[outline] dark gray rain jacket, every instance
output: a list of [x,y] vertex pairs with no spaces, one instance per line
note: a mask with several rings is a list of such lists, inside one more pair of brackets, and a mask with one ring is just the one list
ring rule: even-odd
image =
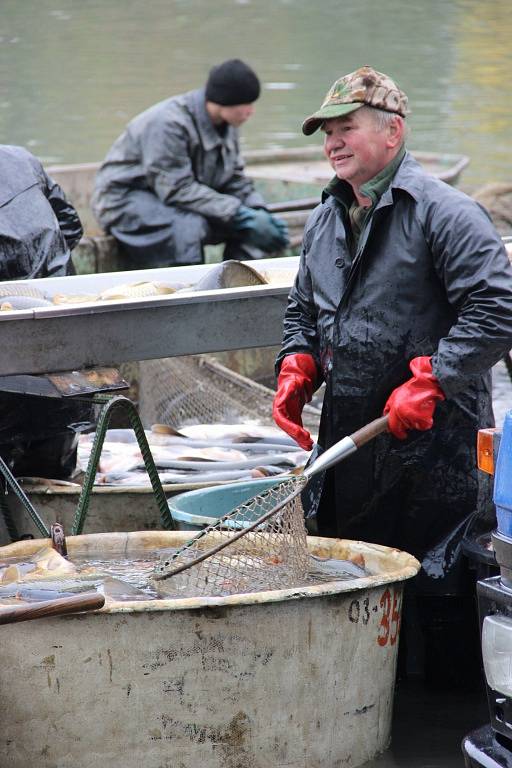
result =
[[345,208],[336,198],[352,200],[351,188],[340,180],[313,213],[306,227],[299,271],[289,298],[284,324],[284,339],[278,362],[287,354],[302,352],[313,354],[327,384],[319,436],[320,451],[380,415],[392,390],[410,377],[409,361],[416,356],[432,356],[433,370],[447,398],[436,407],[434,428],[427,432],[412,432],[402,443],[386,433],[310,485],[304,500],[307,513],[318,518],[319,532],[401,547],[423,560],[424,572],[432,579],[444,577],[457,557],[461,536],[479,501],[475,450],[477,428],[492,425],[490,368],[512,344],[512,271],[504,248],[486,213],[468,196],[428,175],[408,153],[363,230],[353,260],[347,242]]
[[82,227],[76,211],[67,201],[61,188],[46,173],[38,159],[26,150],[17,146],[0,145],[0,176],[2,180],[0,191],[0,280],[11,280],[21,278],[39,278],[49,276],[61,276],[74,273],[70,252],[82,236]]
[[[254,189],[252,181],[244,175],[244,167],[239,148],[238,130],[230,125],[222,136],[215,128],[206,111],[204,88],[161,101],[133,119],[111,148],[97,176],[92,206],[100,225],[107,231],[113,226],[120,224],[128,228],[129,223],[122,220],[130,196],[137,190],[150,191],[164,204],[200,214],[206,218],[226,223],[233,217],[241,202],[250,207],[264,207],[264,200]],[[150,213],[145,212],[145,224],[151,226]],[[161,223],[160,211],[156,211],[157,225]]]

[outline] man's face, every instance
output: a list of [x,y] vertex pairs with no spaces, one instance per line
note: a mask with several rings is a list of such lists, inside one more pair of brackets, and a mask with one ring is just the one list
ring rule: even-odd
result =
[[241,126],[244,123],[251,117],[254,112],[254,105],[252,104],[243,104],[231,106],[222,106],[219,114],[223,122],[227,123],[232,126],[237,127]]
[[397,144],[390,136],[390,128],[379,129],[372,115],[368,110],[363,108],[355,111],[343,117],[327,119],[322,126],[324,133],[324,151],[337,177],[348,182],[353,186],[358,187],[372,178],[384,168],[393,156],[393,145]]

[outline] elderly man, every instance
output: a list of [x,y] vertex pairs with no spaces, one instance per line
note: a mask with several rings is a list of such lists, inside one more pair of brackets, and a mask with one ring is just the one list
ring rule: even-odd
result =
[[284,342],[278,358],[278,387],[274,405],[274,421],[306,449],[313,447],[308,433],[302,428],[301,410],[323,380],[326,386],[318,444],[320,451],[385,412],[389,414],[389,431],[328,472],[310,491],[303,502],[320,535],[359,539],[402,548],[418,557],[423,566],[414,588],[423,596],[423,621],[436,595],[459,595],[468,592],[460,555],[460,541],[477,508],[478,482],[475,453],[477,428],[493,424],[490,368],[512,345],[512,275],[506,252],[486,213],[465,194],[426,174],[404,147],[407,98],[390,77],[365,66],[333,83],[320,109],[303,122],[305,135],[323,130],[325,153],[336,175],[307,223],[298,275],[290,294],[284,322]]
[[140,268],[202,263],[204,245],[226,242],[223,259],[255,259],[284,248],[288,243],[286,225],[266,210],[264,200],[255,190],[252,181],[245,176],[239,148],[238,128],[253,115],[253,105],[260,93],[259,80],[251,68],[235,58],[212,68],[205,87],[160,102],[133,119],[111,148],[97,176],[92,206],[99,223],[118,240],[129,267]]

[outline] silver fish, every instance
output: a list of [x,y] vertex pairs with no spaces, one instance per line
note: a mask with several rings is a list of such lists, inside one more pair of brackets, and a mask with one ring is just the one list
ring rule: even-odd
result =
[[[28,595],[22,599],[51,599],[53,597],[66,596],[70,593],[77,593],[86,592],[98,588],[101,584],[101,580],[97,579],[80,579],[78,575],[70,578],[54,579],[44,577],[30,581],[16,582],[0,586],[0,599],[6,597],[11,597],[17,594]],[[34,597],[39,593],[48,593],[51,597]],[[35,595],[31,598],[30,595]]]
[[12,283],[4,283],[0,282],[0,297],[11,296],[24,296],[42,299],[46,299],[45,294],[37,288],[27,284],[22,281]]
[[349,560],[323,559],[311,554],[311,559],[315,569],[327,575],[332,576],[333,580],[339,579],[358,578],[368,577],[369,573],[365,569],[355,564]]
[[289,466],[295,466],[295,462],[284,454],[275,454],[274,453],[257,455],[241,461],[216,461],[218,462],[196,460],[190,461],[185,461],[169,459],[155,459],[156,467],[165,469],[188,470],[194,473],[202,470],[207,471],[216,468],[224,470],[244,470],[259,466],[263,464],[277,464]]
[[98,300],[122,300],[126,299],[150,297],[164,295],[169,295],[175,292],[176,288],[166,284],[155,281],[142,281],[133,283],[117,285],[102,291],[98,296]]
[[36,308],[48,306],[53,306],[51,302],[43,298],[21,295],[14,295],[12,294],[8,295],[0,294],[0,311],[20,310]]
[[[182,437],[164,437],[160,435],[155,440],[155,435],[147,434],[148,440],[156,445],[164,445],[181,446],[199,448],[218,447],[225,448],[235,448],[241,451],[250,453],[266,451],[281,451],[285,445],[287,452],[293,451],[298,452],[302,450],[296,443],[290,444],[286,442],[258,440],[247,442],[243,442],[223,440],[205,440]],[[115,442],[116,438],[111,440]]]

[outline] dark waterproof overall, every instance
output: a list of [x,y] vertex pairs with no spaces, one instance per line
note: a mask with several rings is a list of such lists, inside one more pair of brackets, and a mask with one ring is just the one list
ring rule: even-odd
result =
[[475,447],[478,427],[493,425],[490,368],[512,344],[512,271],[504,248],[486,213],[465,194],[428,175],[408,153],[364,227],[353,259],[348,245],[346,208],[336,198],[353,200],[350,186],[339,180],[314,211],[306,228],[299,272],[290,296],[284,323],[284,342],[278,361],[288,354],[302,352],[313,354],[327,384],[318,443],[322,450],[380,415],[392,390],[410,377],[409,361],[416,356],[432,356],[433,368],[447,399],[436,407],[434,428],[427,432],[412,431],[403,443],[386,433],[310,485],[305,504],[307,514],[316,518],[319,534],[393,545],[414,554],[423,564],[417,587],[426,593],[457,593],[461,538],[478,505],[479,486]]
[[161,101],[133,119],[111,148],[97,176],[92,206],[98,222],[119,241],[130,267],[139,268],[203,263],[203,244],[227,242],[224,259],[252,259],[263,257],[262,252],[239,241],[229,224],[241,203],[249,207],[264,207],[264,201],[245,174],[239,147],[238,129],[228,125],[219,133],[206,111],[204,88]]
[[[59,276],[74,274],[70,251],[78,242],[82,234],[82,227],[75,209],[68,203],[62,190],[45,172],[38,159],[21,147],[1,145],[0,151],[0,281]],[[68,428],[71,423],[89,422],[91,405],[69,400],[65,401],[3,392],[0,396],[0,454],[17,475],[38,475],[48,477],[67,477],[76,466],[77,430]]]

